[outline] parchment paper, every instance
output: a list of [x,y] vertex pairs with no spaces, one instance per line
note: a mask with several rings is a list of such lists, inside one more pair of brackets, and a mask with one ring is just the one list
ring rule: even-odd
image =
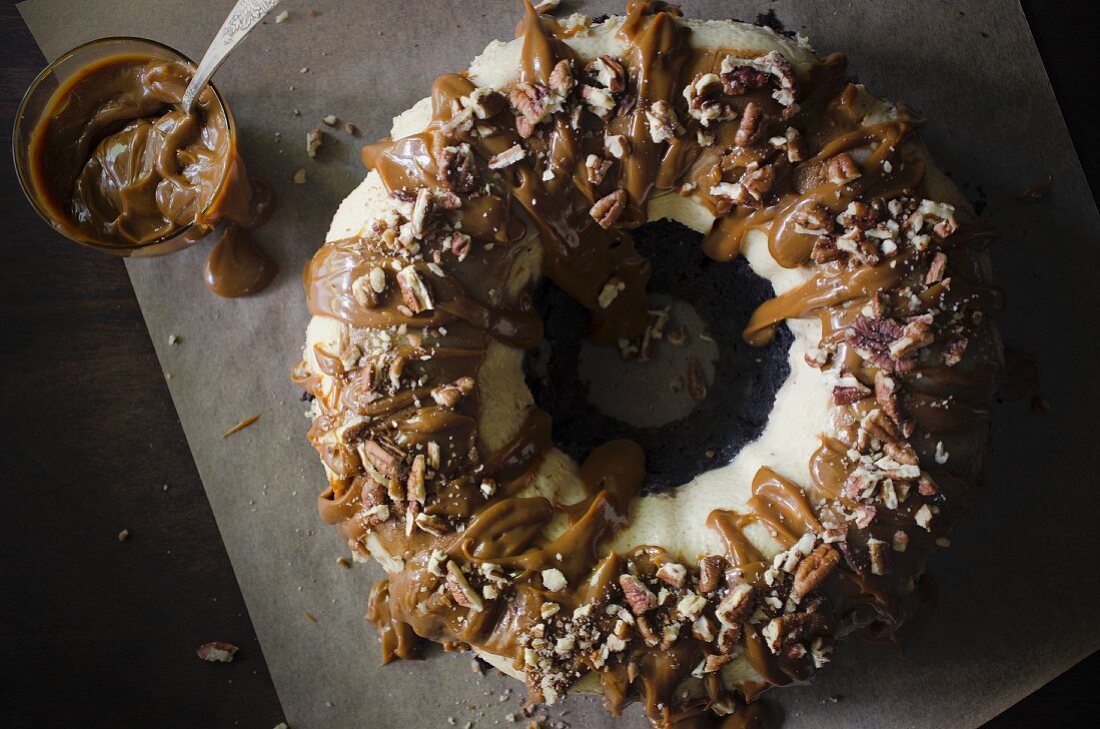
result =
[[[819,51],[844,50],[872,92],[910,102],[930,119],[924,135],[935,155],[1006,234],[995,250],[996,268],[1011,302],[1002,324],[1008,342],[1040,357],[1049,412],[1037,416],[1019,404],[998,410],[990,493],[979,513],[961,524],[931,567],[943,590],[938,611],[904,654],[847,643],[814,686],[775,692],[791,727],[977,726],[1100,646],[1100,554],[1094,528],[1100,506],[1092,462],[1098,406],[1096,280],[1099,219],[1021,10],[1013,0],[777,3],[685,0],[689,16],[748,18],[774,7],[789,27],[810,35]],[[209,242],[164,259],[128,261],[128,270],[289,721],[295,727],[406,726],[493,725],[518,709],[522,690],[513,682],[471,674],[468,657],[432,653],[428,661],[381,668],[373,632],[361,618],[374,568],[341,569],[334,560],[345,548],[316,515],[315,498],[323,483],[322,469],[303,438],[308,423],[287,371],[297,359],[307,315],[297,272],[322,240],[335,206],[363,175],[355,154],[360,143],[388,133],[390,118],[426,94],[435,75],[463,68],[493,38],[509,38],[520,13],[517,0],[474,2],[423,0],[380,2],[284,0],[287,22],[268,21],[249,36],[215,77],[235,112],[248,168],[277,189],[281,209],[258,235],[282,269],[272,288],[255,298],[224,301],[206,292],[200,274]],[[117,2],[113,0],[30,0],[19,7],[47,58],[97,36],[138,35],[159,39],[197,58],[223,20],[232,0]],[[573,697],[550,713],[578,727],[645,725],[636,708],[619,724],[604,718],[597,699]],[[317,162],[307,159],[303,137],[329,113],[360,126],[363,141],[329,128]],[[1049,175],[1055,182],[1049,199],[1028,206],[1011,199]],[[623,11],[621,1],[583,2],[588,14]],[[227,440],[221,432],[255,412],[260,422]],[[292,174],[304,166],[307,184],[292,185]]]

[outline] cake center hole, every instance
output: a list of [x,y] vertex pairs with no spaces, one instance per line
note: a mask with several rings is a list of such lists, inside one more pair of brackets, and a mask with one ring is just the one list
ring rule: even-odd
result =
[[682,225],[665,220],[645,225],[633,232],[636,248],[652,263],[649,303],[652,310],[667,310],[669,320],[647,356],[631,351],[625,358],[619,347],[595,345],[587,342],[588,312],[550,282],[543,282],[534,293],[535,304],[546,326],[542,344],[525,354],[525,375],[537,405],[553,417],[553,443],[580,463],[596,446],[618,437],[633,440],[646,452],[646,492],[665,491],[690,482],[697,474],[729,464],[744,446],[759,437],[769,419],[777,391],[790,373],[788,354],[793,338],[785,325],[778,327],[775,339],[765,347],[754,348],[744,342],[741,334],[754,309],[775,295],[769,282],[754,273],[743,258],[720,264],[701,253],[701,236]]
[[585,340],[580,346],[577,374],[587,393],[588,402],[604,414],[637,428],[656,428],[685,418],[696,408],[712,388],[720,350],[705,321],[690,303],[666,294],[655,293],[650,295],[651,317],[661,335],[651,336],[644,352],[629,350],[624,353],[620,348],[595,345]]

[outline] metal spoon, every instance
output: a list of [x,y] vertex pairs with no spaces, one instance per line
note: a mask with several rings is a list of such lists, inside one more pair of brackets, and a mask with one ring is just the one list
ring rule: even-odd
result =
[[193,103],[222,62],[255,25],[261,20],[278,4],[279,0],[238,0],[204,55],[196,71],[183,96],[182,106],[185,113],[190,113]]

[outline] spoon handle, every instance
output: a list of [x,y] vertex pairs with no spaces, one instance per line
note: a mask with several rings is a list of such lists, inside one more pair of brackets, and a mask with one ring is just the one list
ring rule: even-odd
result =
[[262,19],[278,4],[279,0],[238,0],[205,53],[196,71],[183,96],[182,105],[184,111],[189,113],[196,98],[209,81],[211,77],[228,55],[248,33]]

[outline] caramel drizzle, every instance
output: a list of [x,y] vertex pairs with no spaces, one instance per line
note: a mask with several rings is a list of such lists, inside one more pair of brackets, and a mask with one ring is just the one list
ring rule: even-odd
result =
[[[645,221],[649,196],[683,183],[694,187],[717,219],[703,246],[716,261],[736,257],[748,231],[770,225],[769,250],[781,266],[807,265],[815,239],[795,229],[794,216],[815,204],[839,214],[852,201],[924,191],[925,166],[908,140],[917,123],[902,110],[895,120],[864,127],[856,87],[842,83],[845,59],[835,55],[816,68],[793,119],[819,151],[794,167],[780,161],[780,181],[767,206],[733,208],[707,191],[728,172],[760,159],[753,149],[732,149],[736,122],[717,125],[714,145],[702,147],[690,132],[664,144],[653,143],[643,111],[656,101],[674,102],[686,79],[717,68],[723,53],[687,50],[687,29],[662,4],[631,2],[619,36],[631,46],[625,59],[634,107],[603,125],[587,114],[578,133],[559,113],[525,141],[509,120],[494,119],[495,132],[467,140],[482,161],[519,144],[530,154],[501,172],[501,181],[462,201],[461,229],[480,241],[466,266],[451,266],[443,278],[416,264],[432,285],[436,308],[410,315],[394,286],[369,306],[353,296],[353,284],[373,269],[407,265],[370,237],[324,245],[303,273],[310,310],[354,327],[423,329],[433,335],[405,354],[414,376],[433,383],[475,376],[491,339],[526,348],[541,339],[541,323],[522,297],[481,300],[476,292],[498,290],[512,261],[513,246],[533,224],[544,254],[543,273],[591,311],[591,339],[602,343],[634,335],[644,326],[648,264],[633,248],[628,229]],[[385,660],[415,654],[413,634],[451,646],[467,646],[520,660],[520,636],[538,622],[541,605],[552,600],[567,610],[589,603],[605,604],[627,560],[645,575],[670,558],[660,548],[638,547],[628,555],[602,554],[601,546],[629,520],[629,506],[644,478],[643,454],[632,442],[614,441],[595,449],[579,470],[587,494],[578,504],[560,505],[541,497],[520,497],[551,445],[549,416],[534,409],[513,441],[482,458],[475,398],[467,398],[453,410],[430,406],[429,386],[380,397],[365,391],[338,353],[317,352],[318,365],[339,384],[327,393],[305,367],[294,378],[322,401],[310,436],[330,471],[330,487],[319,500],[321,514],[362,550],[367,533],[405,568],[372,590],[369,617],[379,627]],[[751,523],[762,526],[786,549],[833,517],[830,503],[851,504],[841,489],[854,468],[847,446],[867,405],[838,407],[838,438],[827,438],[811,458],[812,483],[803,488],[764,467],[757,473],[745,512],[715,510],[706,520],[726,544],[726,560],[742,578],[759,586],[767,563],[743,532]],[[359,514],[369,481],[359,474],[351,449],[328,438],[344,406],[363,416],[384,416],[402,447],[442,442],[445,486],[424,508],[424,514],[467,520],[464,531],[439,535],[407,529],[400,519],[368,525]],[[745,330],[745,340],[756,346],[768,342],[778,324],[790,318],[818,318],[825,343],[840,347],[837,360],[858,379],[873,385],[874,373],[842,342],[845,329],[876,292],[893,290],[920,268],[920,260],[905,256],[877,266],[822,265],[805,284],[759,306]],[[842,570],[821,589],[837,615],[866,617],[884,637],[896,633],[921,609],[923,593],[907,591],[908,576],[921,574],[936,535],[973,492],[967,480],[937,467],[930,472],[946,497],[935,533],[916,533],[891,578]],[[703,653],[701,643],[686,637],[662,652],[633,647],[622,661],[596,668],[612,711],[639,695],[652,719],[662,726],[696,725],[704,714],[674,700],[675,691]],[[366,147],[363,158],[394,195],[441,187],[437,162],[459,99],[475,89],[465,76],[445,75],[432,88],[433,121],[423,133]],[[985,426],[993,370],[968,372],[924,366],[905,396],[919,432],[971,438]],[[906,316],[957,305],[972,313],[996,314],[1002,304],[998,290],[984,283],[977,252],[989,237],[989,229],[972,222],[950,239],[951,285],[934,285],[898,305]],[[512,574],[509,597],[475,612],[450,601],[426,563],[433,549],[467,565],[497,565]],[[528,2],[519,77],[521,82],[546,84],[559,60],[576,61],[557,22],[537,16]],[[805,680],[813,670],[807,659],[772,654],[755,626],[748,625],[740,644],[754,669],[771,685]],[[629,147],[600,184],[589,183],[584,164],[589,154],[603,154],[602,134],[622,134]],[[858,148],[869,150],[862,178],[844,185],[828,181],[824,170],[831,156]],[[605,231],[588,216],[592,203],[619,186],[630,202],[616,227]],[[564,573],[570,588],[549,595],[536,576],[551,567]],[[597,303],[601,287],[616,275],[626,286],[608,308]],[[908,506],[879,520],[876,530],[899,528],[913,521]],[[778,105],[760,91],[745,96],[778,117]],[[711,702],[724,695],[716,675],[704,681]],[[495,496],[483,498],[476,487],[485,477],[495,481]],[[545,544],[547,527],[565,521],[559,536]],[[746,696],[763,686],[744,685]],[[882,172],[889,157],[894,172]]]

